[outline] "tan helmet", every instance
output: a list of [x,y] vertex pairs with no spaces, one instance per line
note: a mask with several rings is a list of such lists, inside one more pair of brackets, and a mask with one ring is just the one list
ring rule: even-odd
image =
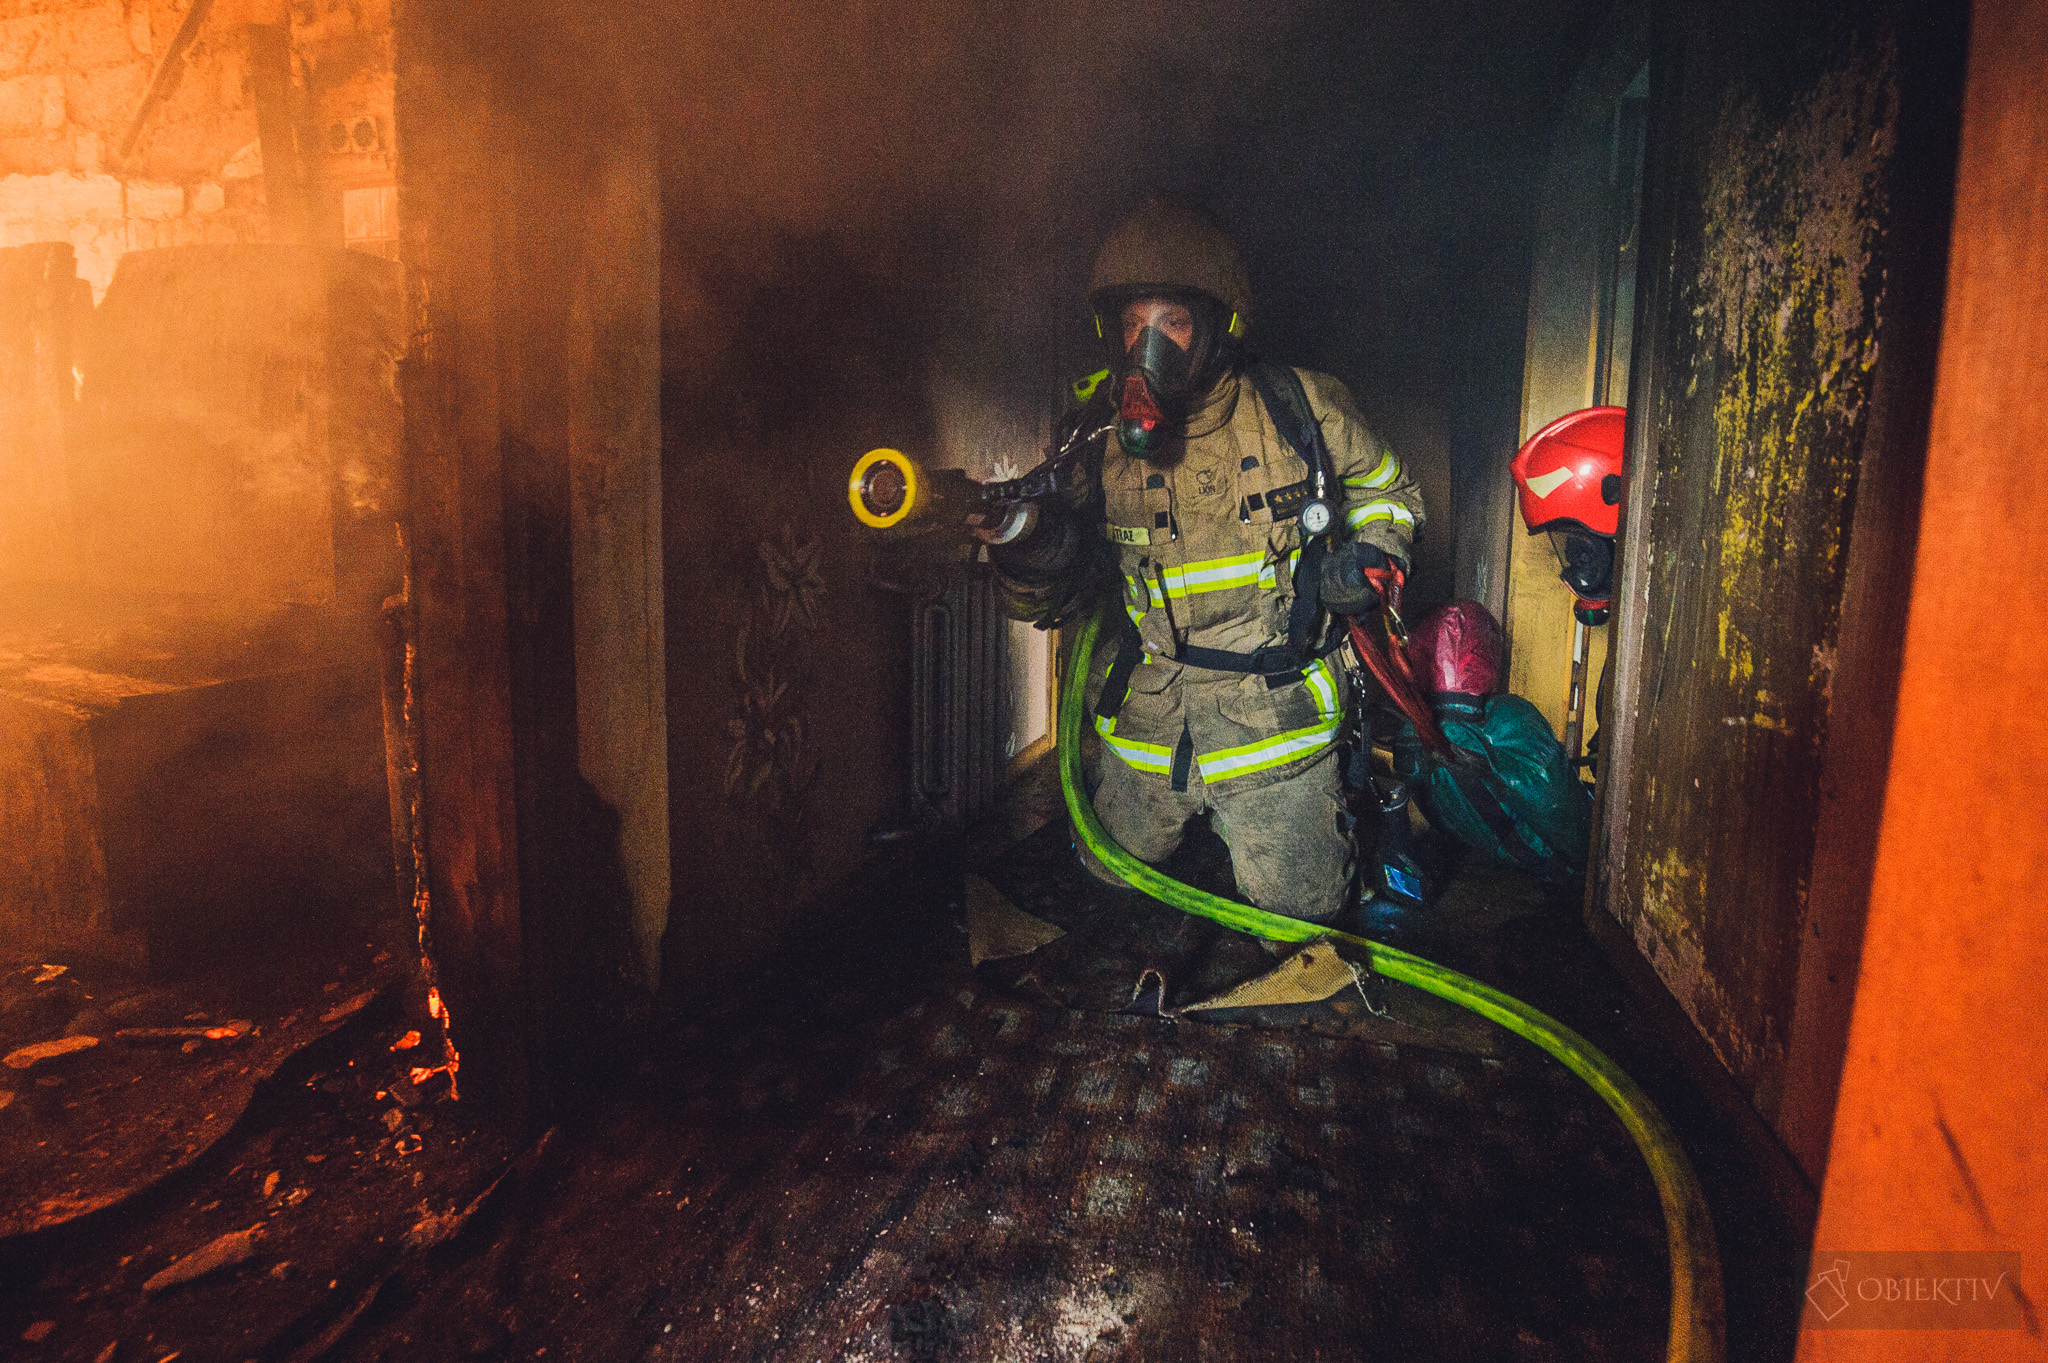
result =
[[1237,245],[1210,217],[1194,208],[1155,194],[1111,233],[1096,256],[1089,290],[1100,332],[1104,316],[1131,298],[1198,290],[1223,306],[1230,336],[1241,337],[1249,323],[1252,300],[1249,277]]

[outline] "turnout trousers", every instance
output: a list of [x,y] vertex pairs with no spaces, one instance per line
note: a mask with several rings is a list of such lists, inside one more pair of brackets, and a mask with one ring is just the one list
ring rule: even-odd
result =
[[[1170,780],[1134,769],[1105,752],[1093,804],[1107,831],[1127,852],[1148,863],[1162,862],[1181,846],[1189,820],[1206,810],[1230,851],[1237,887],[1246,900],[1259,908],[1296,918],[1324,921],[1342,909],[1353,880],[1356,856],[1341,788],[1336,749],[1330,747],[1280,781],[1241,789],[1234,781],[1205,785],[1198,770],[1190,772],[1186,791],[1174,791]],[[1092,874],[1109,884],[1123,884],[1083,846],[1082,860]]]

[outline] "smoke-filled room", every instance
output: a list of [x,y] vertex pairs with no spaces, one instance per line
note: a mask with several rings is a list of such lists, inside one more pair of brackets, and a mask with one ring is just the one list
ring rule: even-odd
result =
[[29,1363],[1981,1363],[2048,1359],[2048,913],[2048,667],[2048,0],[1040,0],[662,5],[609,0],[0,0],[0,1359]]

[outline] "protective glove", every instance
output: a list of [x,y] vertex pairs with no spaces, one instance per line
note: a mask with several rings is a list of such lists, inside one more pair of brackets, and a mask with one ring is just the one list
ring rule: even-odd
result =
[[1035,504],[1036,514],[1024,530],[1009,540],[990,544],[990,559],[1001,573],[1017,582],[1037,584],[1050,582],[1071,570],[1080,559],[1085,539],[1079,532],[1072,514],[1058,498],[1047,498]]
[[1328,553],[1321,564],[1320,590],[1324,608],[1336,614],[1357,615],[1387,601],[1390,593],[1397,593],[1405,579],[1405,569],[1400,560],[1369,544],[1355,542]]

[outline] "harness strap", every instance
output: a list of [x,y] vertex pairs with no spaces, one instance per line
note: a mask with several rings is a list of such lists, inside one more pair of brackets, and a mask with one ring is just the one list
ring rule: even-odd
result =
[[1415,729],[1423,746],[1430,755],[1443,762],[1452,761],[1455,750],[1436,723],[1430,709],[1420,696],[1402,651],[1384,649],[1355,617],[1346,620],[1349,635],[1360,658],[1402,714]]
[[1112,719],[1118,715],[1129,693],[1130,679],[1144,652],[1142,641],[1134,624],[1126,614],[1118,613],[1123,625],[1119,635],[1119,651],[1107,673],[1096,707],[1099,718]]
[[1208,670],[1265,676],[1270,690],[1301,678],[1313,663],[1333,652],[1342,641],[1342,632],[1333,627],[1319,646],[1301,650],[1292,644],[1269,646],[1247,653],[1187,645],[1173,661]]
[[[1326,497],[1336,481],[1333,461],[1298,374],[1290,367],[1262,362],[1249,368],[1250,379],[1282,439],[1308,466],[1318,494]],[[1288,646],[1300,656],[1322,612],[1320,594],[1322,560],[1328,548],[1325,535],[1310,536],[1303,546],[1293,578],[1294,595],[1288,622]]]

